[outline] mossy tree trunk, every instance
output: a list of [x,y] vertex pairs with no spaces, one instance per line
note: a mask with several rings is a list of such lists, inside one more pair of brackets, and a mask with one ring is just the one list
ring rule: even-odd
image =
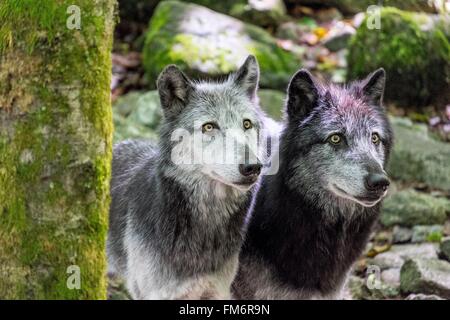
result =
[[[112,122],[109,87],[111,67],[110,56],[116,0],[65,0],[55,1],[9,0],[0,2],[0,295],[0,299],[102,299],[106,298],[105,259],[105,243],[109,202],[109,183],[111,154]],[[77,271],[80,271],[80,283],[78,288]]]

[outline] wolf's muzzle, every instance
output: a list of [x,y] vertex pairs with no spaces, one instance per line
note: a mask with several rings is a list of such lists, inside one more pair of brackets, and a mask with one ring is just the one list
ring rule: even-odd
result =
[[390,181],[386,175],[382,174],[370,174],[365,177],[365,187],[366,187],[368,191],[375,192],[385,192],[390,184]]

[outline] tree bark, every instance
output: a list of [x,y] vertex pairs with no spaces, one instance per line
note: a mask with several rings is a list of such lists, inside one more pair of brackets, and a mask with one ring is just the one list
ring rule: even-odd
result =
[[0,299],[106,299],[105,244],[109,203],[109,185],[112,142],[112,120],[110,99],[111,49],[116,4],[114,0],[43,1],[25,0],[0,1],[0,295]]

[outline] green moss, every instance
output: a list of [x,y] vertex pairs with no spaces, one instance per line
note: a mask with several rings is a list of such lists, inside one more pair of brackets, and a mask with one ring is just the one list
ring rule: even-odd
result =
[[442,233],[440,232],[434,232],[430,233],[427,237],[427,241],[430,242],[434,242],[439,243],[441,241],[442,237]]
[[381,13],[381,29],[371,29],[367,28],[367,22],[370,17],[366,18],[351,41],[348,59],[349,70],[348,74],[350,79],[360,78],[377,68],[384,67],[387,72],[386,98],[404,106],[416,105],[420,106],[432,103],[442,104],[448,102],[450,95],[448,88],[450,84],[450,44],[442,31],[437,26],[428,31],[422,31],[422,24],[433,24],[430,17],[423,14],[406,12],[393,8],[382,8]]
[[[110,58],[113,24],[114,0],[92,1],[77,1],[82,13],[82,30],[66,29],[67,7],[74,4],[70,1],[44,2],[38,4],[34,1],[11,1],[0,3],[0,42],[1,58],[0,83],[0,298],[17,299],[104,299],[106,295],[105,274],[105,243],[109,202],[108,196],[111,154],[112,122],[109,87],[111,63]],[[67,268],[71,265],[79,265],[81,272],[81,290],[67,289]]]
[[[248,54],[254,54],[258,59],[261,69],[261,86],[268,87],[285,88],[292,73],[299,65],[298,59],[279,47],[269,33],[260,28],[214,12],[200,6],[173,1],[164,1],[158,5],[150,22],[143,51],[143,62],[150,85],[154,87],[158,75],[166,65],[174,63],[178,65],[182,70],[187,71],[194,77],[203,76],[219,77],[237,69],[239,65]],[[207,32],[201,29],[201,25],[214,20],[219,21]],[[197,33],[196,28],[200,28]]]

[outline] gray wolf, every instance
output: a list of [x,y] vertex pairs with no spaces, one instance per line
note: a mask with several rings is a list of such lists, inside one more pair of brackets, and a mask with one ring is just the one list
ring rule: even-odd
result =
[[[237,270],[239,252],[245,232],[245,219],[261,167],[258,151],[251,147],[250,142],[262,130],[260,121],[261,113],[256,97],[259,75],[258,63],[253,56],[249,56],[241,68],[226,79],[218,81],[192,81],[174,65],[166,67],[157,80],[157,84],[164,116],[158,145],[143,141],[126,141],[114,146],[112,169],[110,223],[107,246],[110,273],[123,276],[129,291],[134,299],[226,299],[230,297],[230,286]],[[224,134],[236,146],[228,151],[235,159],[224,161]]]
[[379,69],[365,79],[342,87],[320,83],[307,70],[300,70],[292,78],[288,88],[284,128],[280,137],[279,158],[279,170],[277,174],[263,177],[258,191],[252,205],[247,235],[240,256],[240,264],[238,274],[232,288],[234,296],[241,299],[325,299],[340,298],[341,290],[353,263],[363,251],[372,228],[380,212],[380,204],[387,191],[389,180],[384,169],[388,160],[393,138],[392,131],[382,104],[385,81],[384,69]]

